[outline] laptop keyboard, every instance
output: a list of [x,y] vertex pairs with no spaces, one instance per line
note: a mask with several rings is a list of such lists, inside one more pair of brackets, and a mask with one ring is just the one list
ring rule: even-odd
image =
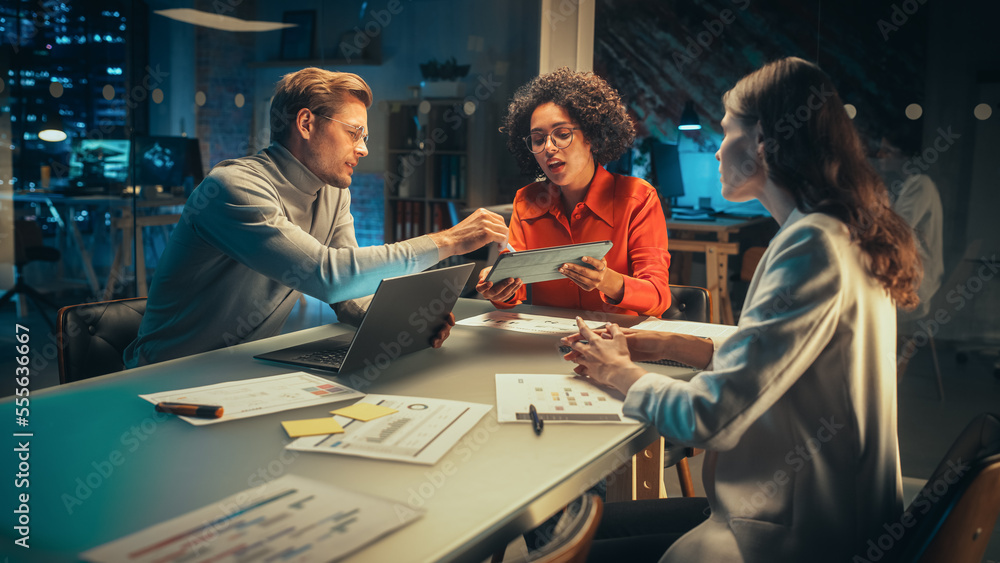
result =
[[304,361],[323,364],[340,368],[350,346],[345,347],[329,350],[311,352],[295,358],[296,361]]

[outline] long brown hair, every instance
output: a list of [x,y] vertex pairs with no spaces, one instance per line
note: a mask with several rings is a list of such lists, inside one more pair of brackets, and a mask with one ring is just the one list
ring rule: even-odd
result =
[[922,270],[910,226],[892,210],[882,180],[866,159],[861,141],[830,78],[816,65],[799,58],[789,57],[772,62],[741,79],[722,99],[727,111],[751,131],[759,122],[764,142],[764,168],[769,179],[792,195],[798,209],[804,213],[821,212],[837,218],[846,224],[852,237],[869,259],[869,269],[899,307],[911,309],[919,302],[915,291],[920,281]]

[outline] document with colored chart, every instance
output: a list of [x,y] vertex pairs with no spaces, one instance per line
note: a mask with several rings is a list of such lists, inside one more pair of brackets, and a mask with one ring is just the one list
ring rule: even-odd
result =
[[294,372],[279,375],[217,384],[179,390],[138,395],[142,398],[154,404],[161,402],[172,402],[203,405],[216,405],[224,407],[223,416],[217,419],[198,418],[183,416],[178,417],[194,425],[205,425],[327,403],[337,402],[362,397],[363,393],[342,385],[333,383],[322,377],[304,372]]
[[139,563],[180,563],[218,561],[236,562],[269,561],[335,561],[420,518],[425,511],[419,508],[293,475],[286,475],[265,484],[221,499],[201,508],[82,553],[80,558],[95,563],[115,563],[125,561]]
[[492,405],[439,399],[369,394],[365,396],[364,403],[387,407],[398,412],[372,419],[366,422],[338,415],[332,416],[343,427],[344,433],[299,438],[286,445],[286,449],[339,454],[431,465],[437,462],[492,409]]
[[534,405],[540,418],[547,423],[600,423],[637,424],[636,420],[626,417],[622,412],[624,396],[614,389],[599,386],[591,380],[572,375],[558,374],[496,374],[497,414],[499,422],[530,422],[529,406]]

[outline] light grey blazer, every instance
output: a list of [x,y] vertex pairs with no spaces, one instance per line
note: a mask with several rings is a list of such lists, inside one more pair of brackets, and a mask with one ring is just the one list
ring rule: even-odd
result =
[[851,242],[847,227],[835,218],[817,213],[805,215],[795,210],[775,236],[753,276],[737,332],[716,348],[711,367],[687,382],[656,374],[646,374],[628,391],[624,413],[652,422],[668,441],[707,449],[703,477],[712,513],[710,519],[684,536],[665,555],[662,561],[851,561],[856,554],[865,559],[870,543],[886,545],[895,540],[882,538],[900,519],[902,508],[897,432],[894,305],[885,290],[871,276],[858,246]]

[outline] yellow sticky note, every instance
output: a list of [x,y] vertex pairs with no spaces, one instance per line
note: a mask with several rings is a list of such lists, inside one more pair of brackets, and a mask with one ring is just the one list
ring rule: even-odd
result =
[[295,438],[305,436],[344,433],[345,431],[337,421],[332,418],[317,418],[313,419],[308,419],[288,421],[283,421],[282,425],[290,437]]
[[332,414],[343,416],[364,422],[366,422],[384,416],[398,412],[397,410],[383,406],[365,403],[357,403],[351,406],[332,411]]

